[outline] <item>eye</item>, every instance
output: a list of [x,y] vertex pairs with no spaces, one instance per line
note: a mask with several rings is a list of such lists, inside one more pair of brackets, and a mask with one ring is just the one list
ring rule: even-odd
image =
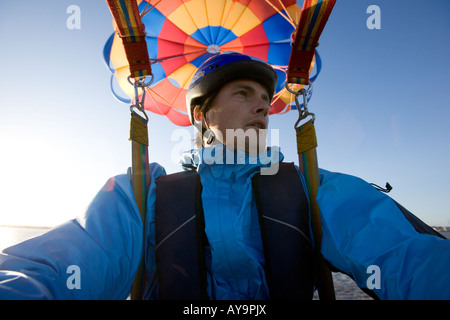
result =
[[248,96],[248,92],[245,90],[239,90],[235,92],[235,95],[241,96],[245,98],[249,97]]

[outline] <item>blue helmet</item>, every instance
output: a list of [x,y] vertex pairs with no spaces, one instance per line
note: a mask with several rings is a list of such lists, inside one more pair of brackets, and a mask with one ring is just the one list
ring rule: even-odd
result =
[[268,64],[261,60],[244,54],[233,52],[225,52],[214,56],[205,61],[197,70],[192,79],[186,95],[186,104],[192,125],[194,124],[193,109],[198,103],[199,99],[204,96],[209,95],[218,90],[228,82],[240,79],[248,79],[256,81],[262,85],[267,89],[270,99],[272,99],[277,83],[277,75],[273,68]]

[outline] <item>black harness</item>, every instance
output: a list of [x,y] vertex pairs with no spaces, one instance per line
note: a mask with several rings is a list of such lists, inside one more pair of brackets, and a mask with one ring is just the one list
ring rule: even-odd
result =
[[[254,198],[257,207],[265,257],[265,273],[271,299],[312,299],[314,283],[314,264],[310,226],[308,203],[298,172],[293,163],[280,163],[279,172],[274,175],[255,175],[252,180]],[[208,299],[207,290],[205,255],[204,249],[207,244],[201,198],[201,185],[199,176],[196,171],[187,171],[159,177],[157,181],[155,215],[156,241],[156,259],[159,293],[159,299]]]

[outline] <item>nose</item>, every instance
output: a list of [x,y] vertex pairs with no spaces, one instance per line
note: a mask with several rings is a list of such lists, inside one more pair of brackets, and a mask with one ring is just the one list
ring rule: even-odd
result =
[[259,97],[261,98],[258,98],[253,109],[253,112],[260,115],[267,116],[269,113],[271,107],[270,103],[267,98],[263,97]]

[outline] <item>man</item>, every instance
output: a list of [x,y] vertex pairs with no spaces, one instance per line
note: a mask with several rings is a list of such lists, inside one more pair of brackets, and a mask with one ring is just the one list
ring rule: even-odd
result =
[[[314,269],[308,207],[302,175],[292,165],[284,164],[281,152],[265,149],[261,133],[268,127],[268,112],[276,84],[276,73],[267,65],[246,55],[227,53],[212,57],[204,63],[194,77],[187,96],[191,120],[201,133],[202,148],[186,153],[182,158],[182,166],[190,171],[167,176],[158,164],[151,164],[152,182],[148,196],[147,225],[143,226],[133,196],[129,174],[111,178],[94,199],[83,218],[70,221],[41,236],[9,248],[0,257],[0,298],[126,299],[140,262],[141,253],[145,252],[146,278],[145,297],[149,299],[193,298],[228,299],[311,298],[314,286]],[[437,236],[421,233],[426,227],[388,197],[359,178],[323,170],[317,199],[320,206],[323,232],[321,254],[335,268],[350,275],[360,287],[370,289],[380,299],[450,299],[450,275],[447,270],[450,259],[450,242]],[[279,162],[279,170],[263,177],[262,170]],[[73,270],[79,271],[78,278],[72,276]],[[146,241],[142,243],[143,231]]]

